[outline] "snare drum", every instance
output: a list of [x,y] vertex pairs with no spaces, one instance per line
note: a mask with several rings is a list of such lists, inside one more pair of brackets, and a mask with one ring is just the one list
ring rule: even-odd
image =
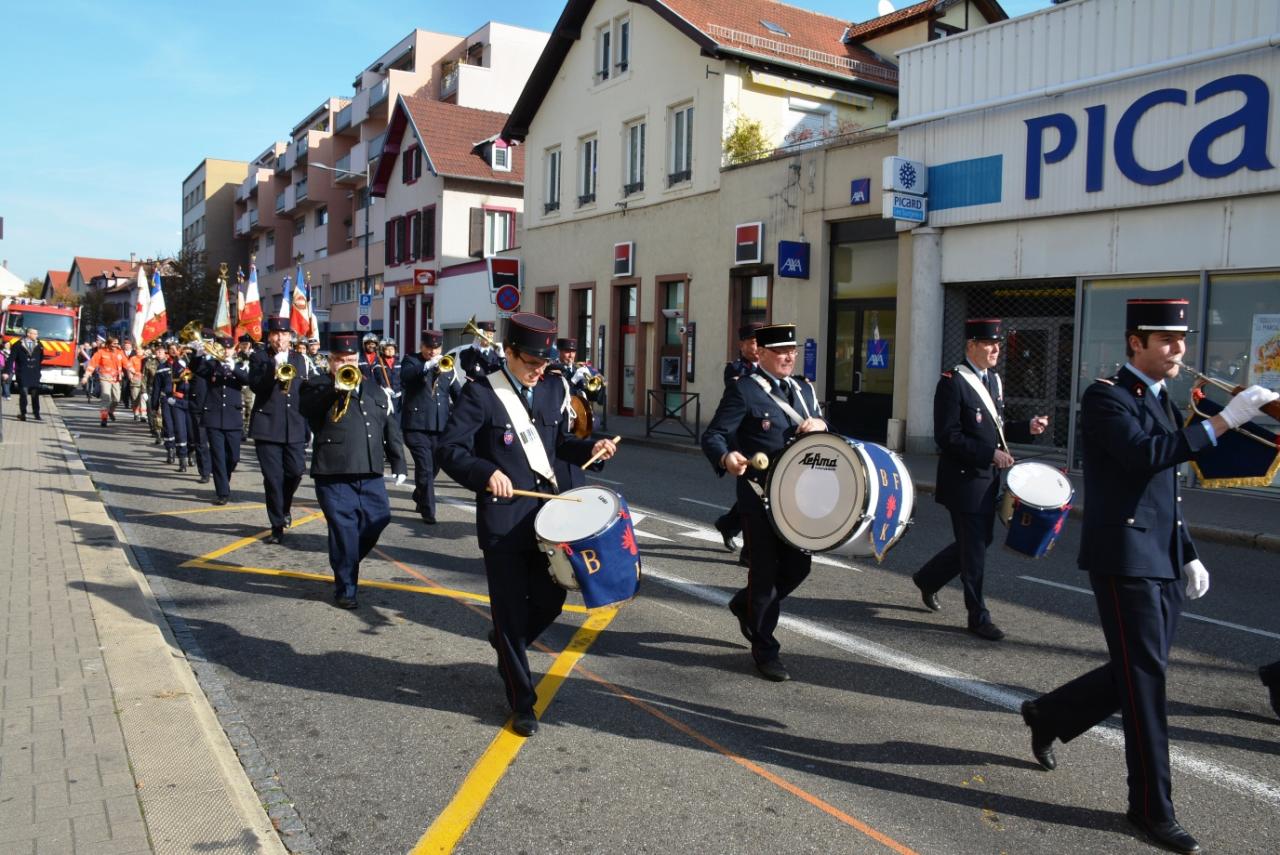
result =
[[900,456],[878,444],[854,440],[836,433],[815,432],[798,435],[771,463],[763,502],[778,537],[795,548],[810,552],[833,552],[854,556],[874,555],[879,560],[905,533],[914,507],[914,487],[906,467]]
[[613,491],[597,486],[586,486],[565,491],[562,495],[580,498],[580,502],[550,500],[541,508],[535,518],[535,531],[540,549],[548,555],[550,576],[566,590],[581,591],[586,607],[591,610],[617,605],[633,598],[638,590],[641,573],[641,565],[630,513],[624,499]]
[[1049,465],[1028,460],[1010,467],[1006,476],[1005,492],[1000,503],[999,512],[1000,519],[1008,528],[1005,544],[1010,549],[1033,558],[1043,557],[1053,548],[1067,519],[1074,493],[1071,483],[1063,472]]

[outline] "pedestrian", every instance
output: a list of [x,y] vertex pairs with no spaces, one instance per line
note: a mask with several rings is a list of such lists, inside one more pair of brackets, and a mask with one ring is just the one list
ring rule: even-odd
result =
[[96,379],[101,406],[100,411],[101,427],[108,427],[108,421],[116,421],[115,411],[122,398],[122,385],[125,379],[127,370],[127,359],[116,338],[111,335],[92,355],[80,382],[82,386],[87,386]]
[[796,328],[794,324],[773,324],[757,329],[759,366],[752,374],[727,387],[712,420],[702,436],[700,445],[719,477],[727,472],[737,477],[737,496],[749,555],[748,584],[733,595],[728,606],[750,646],[755,667],[764,678],[777,682],[791,679],[780,658],[780,644],[774,636],[782,601],[804,581],[811,569],[811,555],[784,543],[774,531],[763,502],[764,472],[748,465],[748,460],[758,452],[773,456],[798,434],[827,429],[814,386],[805,377],[792,378],[796,359]]
[[308,427],[299,407],[299,389],[305,377],[306,367],[304,355],[290,349],[290,323],[288,318],[272,317],[267,320],[267,348],[252,351],[248,368],[249,384],[255,394],[251,419],[251,433],[263,478],[266,508],[271,531],[265,542],[273,544],[282,543],[285,530],[292,524],[291,511],[292,500],[305,471],[305,446]]
[[439,330],[425,330],[422,334],[418,353],[407,354],[399,367],[399,376],[404,389],[400,417],[403,440],[413,458],[415,487],[413,493],[415,508],[425,524],[432,525],[436,522],[434,479],[440,468],[440,441],[448,421],[452,405],[457,399],[462,385],[455,371],[442,371],[440,367],[440,349],[444,336]]
[[17,383],[19,391],[19,420],[25,421],[29,397],[31,410],[35,420],[41,420],[39,399],[40,393],[42,363],[45,352],[43,345],[39,340],[39,331],[34,327],[28,327],[25,331],[24,336],[18,343],[11,347],[10,356],[11,364],[10,369]]
[[360,562],[366,558],[390,520],[390,507],[384,480],[384,467],[389,463],[397,485],[404,483],[407,475],[400,430],[384,393],[357,373],[354,387],[336,382],[337,374],[344,366],[355,367],[358,360],[357,334],[339,332],[331,337],[330,373],[315,374],[300,385],[300,407],[310,423],[315,440],[311,470],[317,498],[327,523],[329,557],[335,583],[334,603],[341,609],[356,609]]
[[121,402],[126,409],[131,411],[135,422],[139,420],[139,402],[142,392],[141,386],[142,380],[142,361],[140,353],[135,350],[131,339],[125,338],[122,343],[122,350],[124,354],[124,372],[122,378],[122,391]]
[[1126,306],[1126,364],[1115,376],[1093,382],[1082,396],[1080,416],[1085,502],[1078,567],[1088,572],[1109,657],[1109,662],[1021,706],[1022,717],[1031,731],[1032,754],[1045,770],[1057,768],[1053,740],[1070,741],[1120,710],[1123,724],[1128,791],[1127,818],[1156,843],[1183,854],[1201,851],[1197,841],[1177,822],[1172,802],[1166,698],[1166,674],[1169,653],[1185,599],[1197,599],[1209,589],[1209,574],[1198,556],[1181,511],[1177,467],[1216,441],[1220,435],[1257,417],[1261,407],[1280,396],[1256,385],[1235,396],[1216,417],[1183,428],[1164,387],[1177,374],[1186,349],[1188,301],[1184,299],[1133,299]]
[[616,449],[610,440],[589,441],[564,434],[563,386],[544,377],[556,332],[555,324],[540,315],[517,312],[508,319],[505,340],[506,366],[464,385],[441,441],[442,467],[455,481],[476,493],[478,539],[484,558],[494,628],[488,639],[496,651],[516,734],[527,737],[537,732],[536,695],[526,651],[562,611],[566,591],[551,579],[547,555],[538,547],[533,522],[544,500],[528,496],[515,496],[514,490],[548,493],[559,492],[550,460],[560,458],[582,465],[596,452],[608,460]]
[[1028,442],[1044,431],[1049,422],[1048,416],[1036,416],[1026,421],[1004,422],[1003,382],[995,370],[1003,339],[1001,319],[984,318],[965,321],[965,359],[940,377],[934,393],[934,440],[940,452],[937,468],[935,500],[949,510],[954,540],[912,575],[925,607],[936,612],[942,607],[936,593],[957,576],[961,579],[970,632],[985,640],[1000,641],[1005,633],[992,621],[983,596],[985,553],[992,540],[1000,473],[1015,463],[1008,442]]
[[[737,383],[740,378],[750,376],[758,367],[758,346],[756,334],[763,324],[756,322],[750,322],[739,327],[738,333],[739,347],[739,355],[731,362],[726,364],[724,371],[724,383],[726,391],[730,385]],[[742,533],[743,527],[739,506],[736,500],[730,509],[715,521],[715,526],[721,535],[726,551],[733,552],[736,548],[735,539]],[[739,556],[739,564],[749,567],[749,551],[745,545]]]
[[235,341],[229,336],[219,335],[214,339],[222,351],[222,360],[215,359],[207,350],[194,364],[192,372],[207,385],[201,408],[201,422],[206,435],[210,470],[215,490],[214,506],[226,505],[230,497],[230,478],[239,464],[243,425],[243,408],[242,391],[249,382],[249,376],[243,364],[236,360],[233,348]]

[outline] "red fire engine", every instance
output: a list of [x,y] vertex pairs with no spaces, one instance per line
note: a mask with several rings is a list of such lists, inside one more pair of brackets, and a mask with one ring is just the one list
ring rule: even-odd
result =
[[0,313],[0,331],[12,348],[30,326],[36,328],[44,348],[41,377],[42,383],[64,394],[75,392],[79,379],[76,361],[76,352],[80,323],[80,309],[58,305],[53,305],[44,300],[25,298],[15,298],[5,302]]

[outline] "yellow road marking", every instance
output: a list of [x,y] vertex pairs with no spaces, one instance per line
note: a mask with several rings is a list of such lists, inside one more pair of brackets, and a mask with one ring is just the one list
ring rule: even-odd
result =
[[260,509],[266,506],[261,503],[255,504],[231,504],[215,507],[205,507],[163,512],[151,512],[128,515],[134,518],[164,516],[185,516],[190,514],[209,513],[240,510]]
[[[411,851],[409,855],[426,855],[430,853],[450,853],[471,825],[526,741],[505,725],[469,773],[451,801],[434,821]],[[539,699],[534,714],[541,716],[575,665],[617,614],[616,607],[593,612],[575,633],[567,647],[557,656],[550,669],[539,682],[536,690]]]
[[[210,561],[231,553],[264,538],[270,534],[270,530],[265,530],[252,536],[239,539],[228,545],[192,559],[179,565],[179,568],[193,566],[195,562]],[[291,528],[297,528],[306,523],[322,517],[323,512],[315,511],[293,522]]]

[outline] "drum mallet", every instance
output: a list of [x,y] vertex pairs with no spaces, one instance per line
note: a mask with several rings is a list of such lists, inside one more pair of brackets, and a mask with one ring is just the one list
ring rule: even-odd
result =
[[[584,471],[599,460],[601,456],[605,453],[605,449],[603,449],[595,454],[585,463],[580,468]],[[621,442],[622,438],[619,434],[611,439],[615,446]]]
[[769,465],[769,460],[766,454],[762,452],[757,452],[749,459],[749,463],[752,468],[762,471],[768,469]]

